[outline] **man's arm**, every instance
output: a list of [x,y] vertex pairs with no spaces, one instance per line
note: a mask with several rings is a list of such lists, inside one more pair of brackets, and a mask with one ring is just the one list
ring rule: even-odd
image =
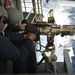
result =
[[13,41],[22,40],[24,39],[24,34],[19,34],[15,32],[10,31],[6,31],[5,34],[6,37]]
[[7,60],[20,61],[21,62],[25,60],[26,56],[24,55],[27,55],[26,52],[27,51],[22,49],[20,50],[11,43],[6,37],[0,36],[0,54],[2,57],[3,58]]

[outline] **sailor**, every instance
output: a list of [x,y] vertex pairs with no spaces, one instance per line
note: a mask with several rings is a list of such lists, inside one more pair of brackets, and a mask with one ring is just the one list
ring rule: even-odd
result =
[[[24,33],[14,32],[11,31],[13,30],[11,30],[7,27],[5,32],[6,34],[5,33],[6,37],[7,37],[11,40],[16,47],[23,49],[25,49],[28,55],[26,61],[25,61],[21,63],[16,63],[14,62],[13,66],[14,64],[13,69],[14,67],[13,71],[14,69],[14,73],[19,73],[24,74],[26,69],[28,73],[36,73],[36,59],[35,48],[33,42],[34,40],[35,42],[36,37],[36,33],[34,32],[29,33],[31,32],[26,33],[28,32]],[[19,25],[18,25],[18,26],[22,27]],[[24,29],[24,28],[23,27],[23,29]],[[28,35],[28,36],[27,37],[27,35]],[[25,38],[25,39],[24,40],[24,38]],[[29,67],[29,65],[30,65],[30,66]]]
[[[28,25],[28,21],[25,19],[21,21],[17,22],[19,23],[12,21],[14,18],[12,19],[7,18],[9,19],[9,24],[7,28],[6,29],[5,33],[6,37],[10,38],[8,39],[12,41],[15,46],[21,49],[25,49],[25,51],[26,51],[28,55],[26,60],[24,62],[20,63],[15,63],[14,61],[13,65],[14,65],[13,67],[14,69],[13,68],[14,72],[15,73],[21,74],[19,73],[23,74],[25,73],[25,71],[26,69],[28,73],[36,73],[36,59],[35,48],[33,42],[34,41],[36,40],[36,32],[27,32],[29,31],[22,32],[25,30],[25,26]],[[9,16],[10,11],[7,11],[8,12],[8,16],[9,18],[12,14]],[[16,10],[12,11],[13,12],[18,13],[15,11]],[[14,26],[10,23],[13,23],[14,22]],[[18,29],[15,28],[18,28],[19,28],[19,32]],[[12,8],[10,9],[9,10],[11,10],[12,9],[13,10]],[[15,17],[17,19],[14,15],[13,17]],[[15,29],[15,32],[14,30]]]
[[[21,62],[24,62],[26,58],[27,55],[26,55],[26,51],[24,49],[21,50],[21,49],[19,49],[13,45],[8,38],[5,37],[4,35],[2,35],[2,31],[5,28],[5,21],[8,17],[6,10],[3,7],[0,7],[0,72],[1,74],[6,74],[7,73],[7,60],[10,60],[15,62],[18,62],[18,63],[20,62],[21,63]],[[26,56],[25,56],[26,55]]]

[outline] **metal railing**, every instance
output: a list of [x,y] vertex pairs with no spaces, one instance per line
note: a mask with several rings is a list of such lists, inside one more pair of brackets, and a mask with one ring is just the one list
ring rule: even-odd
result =
[[27,18],[29,17],[31,13],[34,8],[32,8],[28,15],[27,15],[25,19],[29,19]]
[[[23,1],[22,3],[24,3],[25,13],[26,11],[27,7],[28,8],[32,9],[31,10],[27,16],[26,17],[27,20],[30,15],[33,9],[34,10],[36,9],[37,11],[36,12],[34,11],[34,14],[35,16],[32,21],[33,23],[33,20],[36,20],[34,19],[38,20],[41,13],[42,14],[43,14],[42,5],[42,0],[36,0],[38,1],[33,4],[36,4],[34,6],[36,7],[34,8],[27,6],[26,7],[26,3],[32,3],[34,2],[27,2],[24,0]],[[37,16],[38,13],[38,18]],[[37,8],[36,6],[37,4]]]

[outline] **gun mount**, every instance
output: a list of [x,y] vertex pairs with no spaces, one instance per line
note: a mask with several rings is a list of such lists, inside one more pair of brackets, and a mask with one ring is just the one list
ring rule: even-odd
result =
[[75,33],[75,25],[63,25],[63,26],[50,23],[45,24],[41,23],[36,24],[36,23],[32,24],[31,24],[27,27],[29,32],[33,32],[34,29],[37,33],[39,30],[41,36],[42,35],[47,35],[47,43],[45,51],[43,53],[43,57],[44,57],[42,61],[45,59],[49,62],[52,62],[57,60],[57,56],[53,53],[55,53],[55,47],[53,43],[54,41],[54,36],[60,34],[61,34],[62,37],[66,35],[74,35]]

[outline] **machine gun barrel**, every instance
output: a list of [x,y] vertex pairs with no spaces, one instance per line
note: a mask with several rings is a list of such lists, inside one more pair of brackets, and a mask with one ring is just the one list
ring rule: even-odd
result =
[[38,30],[41,34],[45,34],[52,33],[57,34],[70,35],[74,35],[75,33],[75,25],[63,25],[63,26],[55,24],[49,23],[44,23],[46,24],[40,23],[33,23],[29,25],[28,26],[28,31],[30,32],[35,30],[36,32]]

